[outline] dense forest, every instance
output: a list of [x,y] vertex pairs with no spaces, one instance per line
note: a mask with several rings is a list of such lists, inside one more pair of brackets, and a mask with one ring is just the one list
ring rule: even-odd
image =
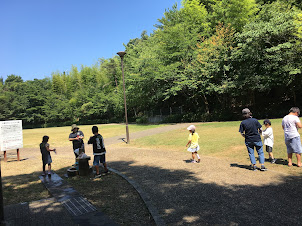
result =
[[[241,108],[249,107],[257,118],[283,117],[291,106],[301,106],[302,78],[302,0],[279,0],[275,1],[255,0],[184,0],[180,8],[175,5],[165,11],[163,18],[159,19],[152,33],[142,32],[141,37],[130,40],[125,46],[124,64],[128,115],[130,121],[142,123],[147,122],[148,117],[158,115],[166,115],[165,122],[228,120],[240,119]],[[120,56],[108,59],[101,59],[93,66],[72,67],[67,73],[55,72],[48,78],[25,81],[18,75],[10,75],[5,79],[0,79],[0,120],[22,119],[25,127],[47,126],[94,123],[124,122],[123,88]]]

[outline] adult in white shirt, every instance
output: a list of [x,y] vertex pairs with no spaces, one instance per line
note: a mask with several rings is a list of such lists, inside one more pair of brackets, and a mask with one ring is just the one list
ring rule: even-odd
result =
[[299,118],[298,117],[300,114],[300,109],[297,107],[292,107],[289,112],[289,114],[284,117],[282,121],[282,125],[284,132],[285,139],[285,143],[287,147],[288,159],[288,166],[292,166],[292,154],[294,153],[296,154],[297,162],[297,166],[301,168],[301,158],[302,148],[301,144],[300,135],[298,131],[299,128],[302,128],[302,125]]

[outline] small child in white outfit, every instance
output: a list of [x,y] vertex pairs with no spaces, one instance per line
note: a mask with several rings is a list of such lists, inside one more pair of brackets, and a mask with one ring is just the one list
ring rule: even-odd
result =
[[273,134],[273,130],[271,126],[271,121],[269,119],[265,119],[263,122],[264,126],[265,124],[266,129],[262,132],[262,136],[264,137],[264,145],[266,145],[266,152],[268,152],[269,156],[269,160],[273,165],[276,161],[276,159],[274,158],[272,150],[273,150],[274,138]]

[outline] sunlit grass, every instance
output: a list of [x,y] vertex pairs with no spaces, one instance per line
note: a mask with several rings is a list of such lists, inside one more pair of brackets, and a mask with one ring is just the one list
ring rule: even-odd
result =
[[[209,156],[221,158],[223,160],[244,162],[249,163],[246,147],[243,138],[238,131],[241,121],[233,121],[231,122],[220,122],[200,123],[196,124],[196,131],[199,135],[200,154],[204,156]],[[175,150],[181,152],[186,152],[186,147],[185,147],[189,133],[185,128],[146,137],[130,142],[134,147],[151,148],[156,148],[166,150]],[[275,158],[287,160],[287,156],[286,147],[284,141],[284,133],[281,125],[282,119],[271,119],[274,135],[274,142],[273,153]],[[288,166],[279,164],[279,169],[284,170]],[[264,150],[265,157],[268,158],[268,153]],[[290,169],[290,171],[298,171],[295,166],[294,169]],[[258,120],[262,124],[263,120]],[[293,161],[296,162],[295,156]],[[258,156],[255,151],[255,156]],[[265,129],[264,125],[262,129]]]
[[[50,128],[26,129],[23,130],[23,145],[25,148],[32,147],[38,147],[41,142],[44,135],[50,136],[49,142],[52,147],[61,147],[70,146],[71,142],[68,139],[69,135],[71,132],[71,127],[54,127]],[[105,138],[112,137],[120,135],[125,134],[125,125],[117,124],[103,124],[101,125],[96,125],[99,127],[99,131],[103,136]],[[129,124],[129,130],[131,133],[144,130],[158,127],[163,125],[135,125]],[[90,125],[78,125],[80,129],[85,135],[85,141],[89,139],[92,134],[91,130],[92,126]]]

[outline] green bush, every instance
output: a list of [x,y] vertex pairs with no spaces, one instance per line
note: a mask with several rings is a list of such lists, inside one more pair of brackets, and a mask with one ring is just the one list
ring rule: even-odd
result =
[[148,117],[146,116],[142,116],[138,118],[137,117],[136,122],[138,124],[147,124],[148,122]]

